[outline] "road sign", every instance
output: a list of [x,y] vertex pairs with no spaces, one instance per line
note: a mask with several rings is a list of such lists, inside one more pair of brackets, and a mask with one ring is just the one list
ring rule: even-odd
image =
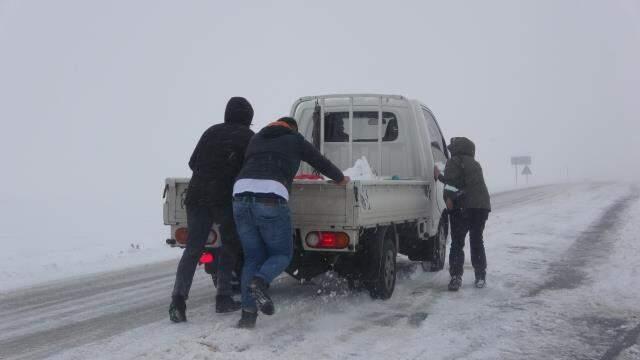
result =
[[531,165],[531,156],[515,156],[511,157],[511,164],[514,165]]
[[[515,180],[516,186],[518,183],[518,166],[521,165],[525,166],[525,167],[522,174],[526,176],[530,175],[531,173],[530,168],[529,170],[528,165],[531,165],[531,156],[512,156],[511,159],[511,165],[513,165],[515,169]],[[525,170],[526,171],[530,172],[527,174],[525,174]]]

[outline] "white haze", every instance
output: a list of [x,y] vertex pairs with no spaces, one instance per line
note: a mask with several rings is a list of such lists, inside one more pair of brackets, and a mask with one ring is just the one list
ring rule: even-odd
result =
[[3,170],[0,185],[0,241],[3,246],[22,246],[31,251],[48,251],[66,243],[74,246],[111,243],[120,248],[132,243],[160,246],[166,234],[162,224],[161,195],[165,176],[190,176],[186,162],[203,129],[220,121],[229,96],[246,96],[255,108],[254,130],[289,112],[291,103],[300,96],[330,93],[357,92],[397,93],[423,101],[434,111],[446,136],[466,136],[474,140],[491,190],[513,184],[512,155],[532,155],[533,183],[607,179],[638,180],[640,65],[640,3],[636,1],[357,1],[233,1],[0,1],[0,162]]

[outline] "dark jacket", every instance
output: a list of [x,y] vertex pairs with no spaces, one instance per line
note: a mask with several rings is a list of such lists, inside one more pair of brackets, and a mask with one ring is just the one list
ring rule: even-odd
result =
[[[445,184],[452,186],[462,191],[458,205],[464,208],[491,209],[489,193],[485,183],[481,166],[474,158],[475,154],[475,146],[472,141],[464,137],[452,138],[448,148],[451,153],[451,158],[447,161],[444,173],[440,175],[438,179]],[[456,195],[452,192],[446,191],[445,196],[453,197]]]
[[237,179],[255,179],[274,180],[280,182],[290,191],[292,183],[301,161],[305,161],[324,175],[337,182],[342,181],[344,176],[342,172],[317,150],[312,144],[305,140],[303,136],[292,130],[283,126],[273,125],[264,128],[253,137],[246,151],[245,162]]
[[246,148],[251,138],[255,134],[249,128],[253,115],[253,110],[248,102],[243,98],[235,97],[229,100],[225,113],[224,123],[215,125],[206,130],[199,141],[189,161],[189,166],[193,172],[185,200],[185,204],[189,206],[227,206],[231,204],[233,183],[242,166]]

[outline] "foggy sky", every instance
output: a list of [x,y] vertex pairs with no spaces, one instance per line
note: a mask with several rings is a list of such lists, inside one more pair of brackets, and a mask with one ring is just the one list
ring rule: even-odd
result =
[[162,222],[161,197],[164,177],[189,176],[187,161],[196,142],[206,127],[222,121],[225,103],[232,96],[246,96],[255,108],[254,130],[287,113],[297,97],[330,93],[363,92],[399,94],[425,102],[435,114],[446,137],[467,136],[476,142],[477,152],[491,191],[512,184],[514,175],[508,159],[513,155],[532,155],[533,183],[591,179],[639,179],[638,155],[640,151],[638,95],[640,91],[640,2],[636,1],[361,1],[236,1],[17,1],[0,0],[0,160],[3,168],[0,190],[0,242],[23,241],[49,246],[65,236],[80,242],[161,243],[167,234]]

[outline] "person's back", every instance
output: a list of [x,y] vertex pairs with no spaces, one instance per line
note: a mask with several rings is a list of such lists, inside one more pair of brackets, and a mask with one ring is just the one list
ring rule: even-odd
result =
[[233,183],[241,168],[245,157],[245,151],[254,133],[249,127],[252,119],[252,110],[242,108],[243,104],[238,100],[240,104],[236,105],[230,101],[231,106],[225,113],[225,122],[211,126],[203,134],[190,158],[189,165],[193,173],[185,202],[188,205],[207,205],[222,206],[231,204]]
[[489,193],[485,182],[481,165],[475,159],[475,144],[467,138],[463,137],[457,137],[452,139],[448,147],[452,157],[448,161],[444,174],[443,182],[453,186],[464,191],[464,195],[462,200],[464,208],[486,209],[491,210]]
[[307,141],[296,131],[286,126],[272,125],[264,128],[253,137],[246,151],[246,161],[236,180],[250,179],[272,180],[282,184],[287,191],[286,200],[294,177],[298,170],[301,161],[305,161],[322,173],[339,182],[342,178],[342,172],[316,150],[313,145]]

